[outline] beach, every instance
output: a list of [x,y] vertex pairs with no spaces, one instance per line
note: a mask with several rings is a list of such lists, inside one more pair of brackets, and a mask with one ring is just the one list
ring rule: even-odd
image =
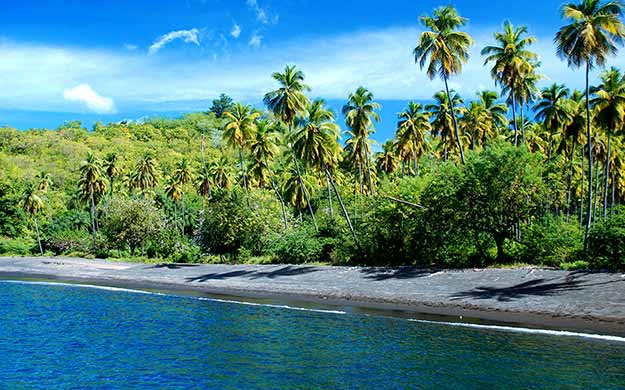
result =
[[613,273],[553,270],[534,268],[449,270],[426,270],[407,268],[301,266],[289,265],[222,265],[126,263],[113,261],[55,257],[9,257],[0,259],[0,279],[32,279],[102,285],[106,286],[206,294],[245,299],[262,299],[293,304],[311,304],[331,306],[344,306],[390,314],[443,316],[455,321],[466,321],[582,331],[623,336],[625,332],[625,273]]

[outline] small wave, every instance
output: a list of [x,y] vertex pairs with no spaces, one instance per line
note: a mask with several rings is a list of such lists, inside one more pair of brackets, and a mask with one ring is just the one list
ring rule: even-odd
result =
[[543,335],[566,337],[574,337],[625,343],[625,337],[575,332],[544,329],[538,329],[508,326],[488,325],[475,324],[471,323],[423,320],[415,319],[410,319],[408,321],[420,323],[460,327],[508,332]]
[[200,300],[217,302],[224,303],[237,304],[251,306],[269,307],[274,308],[292,310],[302,311],[323,313],[330,314],[347,314],[347,312],[338,310],[334,310],[316,309],[299,307],[295,306],[282,305],[259,303],[242,301],[213,298],[199,297]]
[[105,286],[84,284],[80,284],[57,282],[29,281],[13,280],[0,280],[4,283],[23,284],[45,285],[48,286],[56,286],[71,287],[84,288],[95,289],[118,292],[125,292],[142,294],[155,295],[165,295],[165,294],[160,293],[141,290],[124,288]]

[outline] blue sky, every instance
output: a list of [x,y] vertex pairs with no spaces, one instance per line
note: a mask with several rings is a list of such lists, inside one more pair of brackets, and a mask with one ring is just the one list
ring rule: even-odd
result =
[[[360,85],[368,87],[383,105],[377,138],[380,142],[391,136],[397,113],[409,98],[424,101],[443,87],[441,81],[429,81],[414,63],[411,53],[421,30],[417,17],[448,1],[405,1],[249,0],[165,0],[137,1],[23,0],[3,3],[0,14],[0,125],[11,125],[19,128],[40,127],[55,128],[65,120],[80,119],[89,125],[96,120],[107,122],[156,115],[175,116],[182,112],[205,109],[221,91],[247,103],[259,105],[263,94],[274,87],[270,74],[283,68],[286,63],[298,64],[305,72],[312,88],[311,97],[325,97],[338,110],[349,93]],[[481,48],[492,41],[492,35],[507,18],[515,24],[525,24],[538,39],[534,49],[541,57],[544,72],[548,77],[544,84],[556,81],[575,87],[583,86],[583,74],[569,69],[554,55],[552,39],[561,22],[559,14],[560,1],[545,0],[540,2],[461,0],[451,2],[470,22],[467,28],[477,43],[461,76],[452,80],[452,86],[468,100],[481,88],[495,88],[479,54]],[[625,63],[622,54],[610,63],[622,67]]]

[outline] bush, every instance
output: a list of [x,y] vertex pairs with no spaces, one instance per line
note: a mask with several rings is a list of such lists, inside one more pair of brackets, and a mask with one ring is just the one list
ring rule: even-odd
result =
[[53,231],[49,233],[47,237],[43,240],[42,244],[45,250],[50,250],[56,255],[61,255],[71,253],[89,253],[92,249],[92,238],[88,231],[84,230],[77,231],[66,229],[68,230]]
[[268,246],[267,252],[276,257],[278,262],[295,264],[320,262],[328,260],[324,245],[324,240],[319,238],[310,227],[306,226],[290,230],[282,235],[274,235]]
[[578,260],[579,261],[571,262],[565,262],[560,264],[560,268],[564,270],[572,271],[577,270],[586,270],[590,269],[590,263],[586,261]]
[[36,241],[31,240],[27,239],[22,239],[0,238],[0,255],[9,255],[26,256],[31,254],[38,250]]
[[556,218],[548,217],[541,221],[525,227],[522,233],[522,240],[526,250],[521,251],[522,261],[532,264],[551,266],[559,266],[564,262],[574,261],[581,256],[583,249],[583,237],[580,229],[578,223],[568,223],[562,218]]
[[589,233],[589,252],[591,259],[591,265],[597,268],[620,269],[625,269],[625,214],[621,212],[614,215],[604,222],[598,222],[594,224]]

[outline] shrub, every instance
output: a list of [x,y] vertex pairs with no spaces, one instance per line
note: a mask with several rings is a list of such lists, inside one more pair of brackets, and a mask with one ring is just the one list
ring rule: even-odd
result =
[[9,255],[26,256],[32,254],[36,249],[38,252],[37,244],[35,241],[27,239],[0,238],[0,255]]
[[595,267],[599,268],[620,269],[625,269],[625,214],[621,212],[609,218],[604,222],[598,222],[594,224],[589,233],[589,253],[591,257],[591,264]]
[[49,233],[42,243],[44,249],[52,251],[55,255],[59,255],[71,253],[87,253],[91,251],[92,247],[91,236],[87,230],[73,230],[67,229],[65,230],[53,231]]
[[522,261],[532,264],[552,266],[560,266],[561,262],[574,261],[581,253],[583,249],[583,238],[578,223],[568,223],[562,218],[557,218],[549,217],[524,228],[522,234],[522,239],[525,249],[520,255],[522,256]]
[[281,235],[274,235],[268,246],[268,253],[276,257],[279,263],[290,263],[295,264],[328,261],[327,254],[324,247],[324,240],[319,238],[310,227],[306,226],[290,230]]

